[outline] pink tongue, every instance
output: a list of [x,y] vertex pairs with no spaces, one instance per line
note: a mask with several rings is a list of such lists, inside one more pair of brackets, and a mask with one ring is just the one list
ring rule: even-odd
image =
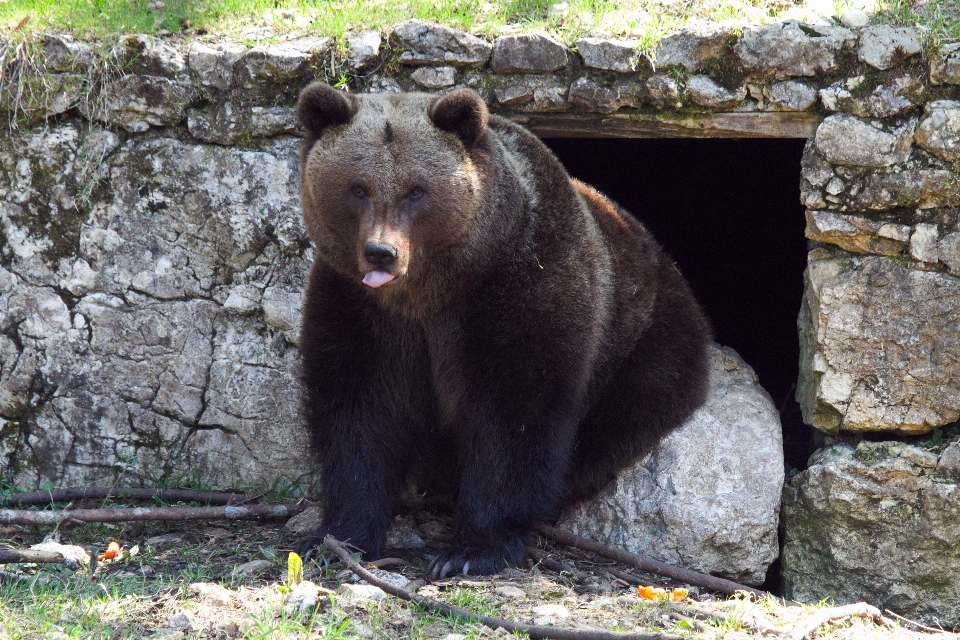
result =
[[381,271],[371,271],[366,273],[362,281],[365,284],[373,288],[377,288],[393,280],[396,276],[393,274]]

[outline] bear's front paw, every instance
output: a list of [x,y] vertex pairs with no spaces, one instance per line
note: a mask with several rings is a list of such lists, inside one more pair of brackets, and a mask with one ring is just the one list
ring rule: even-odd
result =
[[317,531],[311,536],[297,542],[293,546],[293,551],[303,558],[306,558],[309,553],[316,547],[323,545],[326,533],[323,531]]
[[520,565],[525,557],[525,550],[521,540],[517,538],[493,547],[466,546],[462,547],[455,546],[443,550],[430,561],[427,572],[431,580],[439,580],[451,574],[459,573],[463,575],[490,575],[500,571],[509,565],[514,566]]

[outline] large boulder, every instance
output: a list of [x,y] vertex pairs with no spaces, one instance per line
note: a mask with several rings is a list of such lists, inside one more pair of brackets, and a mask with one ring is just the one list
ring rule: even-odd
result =
[[865,601],[927,624],[949,629],[960,622],[960,441],[944,446],[935,439],[922,446],[891,442],[862,441],[857,445],[838,441],[813,454],[809,468],[791,479],[784,490],[785,543],[782,560],[785,597],[804,603],[817,603],[828,597],[838,604]]
[[574,508],[564,515],[559,526],[581,535],[677,565],[755,585],[763,583],[768,566],[778,557],[777,529],[784,470],[780,417],[767,392],[759,385],[754,371],[729,347],[711,348],[711,388],[706,404],[647,457],[623,472],[601,495]]

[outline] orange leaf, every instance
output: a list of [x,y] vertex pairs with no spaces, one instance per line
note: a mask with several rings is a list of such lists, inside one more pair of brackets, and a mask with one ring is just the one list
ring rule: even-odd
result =
[[689,595],[689,589],[678,587],[673,589],[670,595],[670,601],[673,602],[681,601]]
[[112,560],[116,558],[120,553],[120,548],[119,543],[115,541],[111,541],[108,545],[107,550],[102,554],[98,555],[98,561],[102,561],[106,559]]
[[638,595],[645,599],[654,601],[664,599],[668,596],[664,588],[649,586],[638,586]]

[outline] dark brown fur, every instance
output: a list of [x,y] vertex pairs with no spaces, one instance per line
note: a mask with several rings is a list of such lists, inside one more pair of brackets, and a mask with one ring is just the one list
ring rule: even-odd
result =
[[[554,519],[562,507],[596,494],[624,467],[649,451],[703,402],[707,387],[707,324],[679,272],[642,225],[592,188],[572,180],[542,142],[517,125],[487,113],[484,103],[469,90],[457,90],[441,98],[420,94],[352,97],[316,83],[302,93],[297,115],[308,130],[301,154],[301,195],[306,226],[318,248],[306,291],[301,342],[306,411],[323,469],[326,514],[320,531],[300,547],[307,548],[329,531],[377,557],[401,487],[414,476],[422,490],[452,493],[456,519],[453,545],[434,560],[434,575],[455,571],[489,573],[524,558],[520,536],[534,521]],[[381,270],[396,277],[377,289],[360,283],[370,265],[369,242],[396,248],[396,261]]]

